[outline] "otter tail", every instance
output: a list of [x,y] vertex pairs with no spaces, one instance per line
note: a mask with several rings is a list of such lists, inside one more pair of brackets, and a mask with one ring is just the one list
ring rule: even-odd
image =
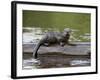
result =
[[41,40],[36,44],[36,45],[34,49],[33,50],[33,57],[36,59],[38,57],[37,54],[38,56],[37,52],[40,47],[42,43]]
[[39,41],[36,46],[33,50],[33,57],[36,59],[38,56],[37,51],[38,53],[38,50],[43,43],[44,40],[43,39]]

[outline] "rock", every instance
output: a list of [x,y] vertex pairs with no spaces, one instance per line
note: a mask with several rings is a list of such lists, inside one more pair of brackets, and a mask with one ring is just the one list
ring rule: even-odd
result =
[[[52,45],[48,47],[44,46],[41,46],[39,50],[38,49],[38,54],[42,54],[53,53],[58,53],[70,55],[89,55],[91,53],[90,50],[90,42],[74,42],[72,43],[77,45],[76,46],[72,46],[66,45],[63,47],[59,45],[55,44],[57,45]],[[29,44],[23,44],[23,51],[24,55],[26,52],[27,54],[31,53],[32,54],[33,53],[33,49],[35,46],[35,45],[31,43]]]

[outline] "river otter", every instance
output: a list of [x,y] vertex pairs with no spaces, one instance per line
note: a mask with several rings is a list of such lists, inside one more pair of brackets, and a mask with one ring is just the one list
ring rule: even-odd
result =
[[39,42],[39,44],[38,42],[35,48],[34,47],[33,56],[35,58],[37,58],[37,52],[40,46],[43,45],[48,46],[52,44],[58,43],[59,45],[64,46],[65,44],[69,44],[69,40],[71,31],[71,29],[67,28],[65,28],[63,32],[47,32],[44,36]]

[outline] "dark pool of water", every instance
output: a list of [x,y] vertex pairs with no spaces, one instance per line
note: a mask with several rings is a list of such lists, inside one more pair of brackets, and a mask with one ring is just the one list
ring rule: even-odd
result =
[[24,58],[25,57],[23,61],[23,69],[27,69],[42,68],[58,68],[67,67],[65,68],[69,67],[73,67],[86,66],[90,66],[91,64],[91,62],[90,55],[86,56],[78,56],[80,55],[76,56],[73,56],[64,54],[56,53],[48,53],[50,54],[46,53],[48,54],[40,54],[38,55],[38,59],[36,60],[32,58],[32,56],[29,57],[29,55],[27,59],[24,54]]

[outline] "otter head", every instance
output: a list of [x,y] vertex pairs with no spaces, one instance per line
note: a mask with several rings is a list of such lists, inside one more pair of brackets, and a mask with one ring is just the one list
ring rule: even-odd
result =
[[70,35],[71,31],[71,29],[69,28],[65,28],[63,32],[63,36],[65,36],[65,37],[69,35]]

